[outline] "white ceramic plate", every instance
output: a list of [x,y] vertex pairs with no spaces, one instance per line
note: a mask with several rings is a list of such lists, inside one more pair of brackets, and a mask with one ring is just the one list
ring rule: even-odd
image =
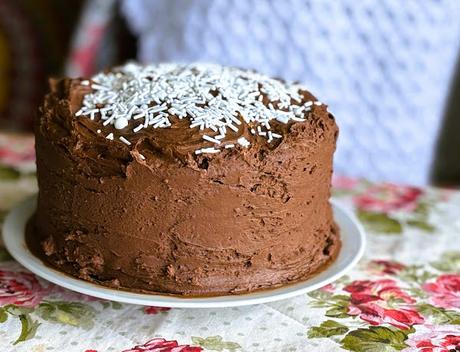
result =
[[27,221],[34,212],[36,205],[36,195],[25,200],[11,211],[6,218],[3,227],[3,237],[6,247],[12,256],[25,267],[37,275],[55,284],[77,292],[104,299],[121,302],[135,304],[156,306],[186,308],[200,308],[229,307],[265,303],[285,299],[310,292],[336,280],[342,276],[357,263],[363,254],[365,243],[365,237],[363,229],[355,217],[333,201],[334,217],[341,231],[342,247],[337,259],[325,270],[310,279],[283,287],[245,294],[198,298],[186,298],[174,296],[136,293],[113,289],[71,277],[47,266],[30,252],[25,243],[25,226]]

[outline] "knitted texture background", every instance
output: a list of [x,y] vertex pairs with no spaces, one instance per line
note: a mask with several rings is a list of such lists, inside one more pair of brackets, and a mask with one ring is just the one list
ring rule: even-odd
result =
[[256,69],[274,76],[301,81],[321,100],[327,103],[336,117],[341,130],[335,161],[337,173],[355,176],[363,176],[373,180],[387,180],[416,184],[426,183],[443,110],[459,47],[460,35],[460,0],[425,0],[421,1],[379,0],[344,1],[321,0],[174,0],[124,0],[122,10],[134,32],[140,36],[139,59],[144,62],[175,61],[208,61]]

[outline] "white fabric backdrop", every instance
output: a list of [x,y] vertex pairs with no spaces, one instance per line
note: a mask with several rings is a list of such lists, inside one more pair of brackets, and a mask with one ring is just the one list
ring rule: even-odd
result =
[[337,173],[374,179],[419,184],[427,182],[435,142],[459,46],[460,34],[460,0],[359,0],[284,0],[123,0],[122,10],[134,32],[140,36],[139,59],[144,62],[175,61],[208,61],[256,69],[275,76],[304,82],[319,98],[329,104],[331,111],[336,115],[341,131],[335,161]]

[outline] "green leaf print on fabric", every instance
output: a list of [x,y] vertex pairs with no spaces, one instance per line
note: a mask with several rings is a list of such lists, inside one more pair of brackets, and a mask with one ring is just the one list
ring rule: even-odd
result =
[[19,314],[19,319],[21,323],[21,331],[20,335],[17,339],[13,344],[14,345],[32,338],[34,337],[38,328],[40,324],[36,321],[32,320],[32,319],[29,314]]
[[30,339],[35,336],[38,327],[41,324],[31,318],[29,314],[33,312],[33,308],[23,307],[12,305],[7,305],[0,308],[0,322],[2,323],[8,320],[8,315],[16,316],[19,320],[21,325],[21,331],[19,337],[12,343],[15,345],[23,341]]
[[20,176],[20,172],[11,167],[4,165],[0,165],[0,180],[4,181],[7,180],[15,180],[19,178]]
[[328,317],[341,318],[345,318],[349,317],[348,311],[349,303],[349,296],[345,295],[332,295],[331,293],[320,291],[322,290],[317,290],[307,294],[315,300],[311,304],[312,307],[319,308],[327,308],[325,315]]
[[430,233],[434,232],[435,228],[435,227],[424,220],[416,219],[411,219],[407,221],[407,225],[412,226],[410,227],[415,227],[426,232]]
[[426,303],[421,303],[416,306],[418,311],[424,316],[430,318],[431,322],[437,325],[460,325],[460,313],[455,311],[445,309],[440,307],[436,307],[430,304]]
[[238,343],[227,341],[223,341],[223,338],[218,335],[216,336],[210,336],[206,338],[199,337],[193,336],[191,337],[193,344],[198,345],[202,347],[207,350],[218,351],[225,351],[223,350],[234,351],[239,349],[242,347]]
[[111,307],[110,301],[100,301],[98,302],[102,305],[103,309],[106,309]]
[[432,233],[436,230],[435,226],[429,223],[429,215],[430,211],[433,206],[434,205],[426,199],[420,201],[415,209],[409,214],[409,218],[404,222],[409,226],[423,231],[428,233]]
[[37,330],[40,323],[32,319],[29,314],[22,314],[18,317],[21,322],[21,333],[17,339],[13,344],[14,345],[18,344],[20,342],[28,340],[35,336]]
[[[7,250],[3,248],[0,248],[0,262],[10,261],[13,260],[13,259]],[[0,217],[0,225],[2,220]],[[0,216],[1,218],[1,214]]]
[[407,338],[408,334],[414,332],[414,329],[406,330],[401,330],[393,328],[378,326],[372,326],[366,329],[362,328],[350,332],[342,339],[341,344],[342,347],[347,350],[357,352],[385,352],[400,351],[407,347],[405,341]]
[[335,321],[331,320],[326,320],[319,326],[310,328],[307,334],[308,338],[321,338],[334,336],[338,335],[342,335],[349,331],[348,327]]
[[1,307],[0,310],[0,323],[2,323],[6,322],[8,318],[8,314],[7,313],[3,307]]
[[26,315],[31,313],[35,310],[33,308],[25,307],[14,305],[7,305],[3,307],[7,313],[8,313],[15,316],[24,315]]
[[106,301],[102,300],[98,302],[102,305],[103,309],[107,309],[110,308],[116,310],[122,309],[123,307],[123,305],[121,303],[113,301]]
[[119,310],[123,308],[123,305],[120,303],[119,302],[111,301],[111,305],[112,309]]
[[437,276],[429,271],[426,271],[424,266],[420,265],[407,265],[399,274],[399,278],[404,281],[410,283],[414,283],[418,285],[422,285],[427,281]]
[[416,205],[418,206],[414,209],[413,213],[418,215],[418,217],[425,218],[425,219],[428,217],[431,204],[425,201],[421,201]]
[[95,315],[95,310],[89,305],[78,302],[52,301],[48,301],[40,304],[35,312],[43,319],[48,321],[57,322],[63,324],[81,327],[85,329],[90,329],[93,325],[93,319]]
[[427,293],[421,289],[417,287],[409,287],[411,288],[406,288],[407,293],[412,297],[415,298],[420,299],[424,299],[428,297]]
[[332,295],[333,297],[333,294],[329,292],[321,290],[322,289],[317,289],[306,294],[310,297],[316,300],[321,301],[325,301],[329,300]]
[[456,251],[449,251],[447,252],[446,252],[442,255],[440,260],[430,263],[431,266],[436,269],[440,271],[445,272],[459,273],[460,271],[460,252]]
[[358,210],[357,214],[359,218],[370,231],[387,234],[401,234],[403,229],[401,223],[397,220],[384,213],[378,213],[360,210]]

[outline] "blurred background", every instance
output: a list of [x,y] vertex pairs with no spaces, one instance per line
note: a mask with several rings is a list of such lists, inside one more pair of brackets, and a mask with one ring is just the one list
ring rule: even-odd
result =
[[362,177],[376,181],[388,181],[418,185],[430,183],[447,186],[458,186],[460,182],[460,71],[458,67],[460,48],[460,0],[235,0],[115,0],[62,1],[58,0],[0,0],[0,131],[30,131],[37,107],[46,91],[48,76],[88,76],[101,69],[135,59],[145,63],[171,61],[206,61],[254,69],[284,79],[302,81],[334,113],[341,130],[335,160],[335,174]]

